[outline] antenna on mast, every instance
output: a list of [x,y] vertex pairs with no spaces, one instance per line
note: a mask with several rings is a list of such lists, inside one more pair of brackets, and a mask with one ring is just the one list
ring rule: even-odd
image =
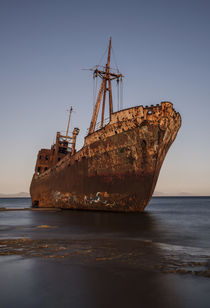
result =
[[[66,137],[68,137],[69,132],[69,128],[70,124],[71,114],[73,110],[72,105],[69,111],[69,115],[67,127],[66,133]],[[67,111],[68,111],[68,110],[67,109]]]

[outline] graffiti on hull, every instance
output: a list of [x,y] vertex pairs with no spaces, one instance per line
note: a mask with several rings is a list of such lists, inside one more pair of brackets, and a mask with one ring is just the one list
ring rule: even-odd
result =
[[97,192],[96,194],[84,195],[82,196],[74,194],[68,193],[62,193],[58,191],[57,191],[55,192],[54,193],[53,200],[55,205],[67,205],[64,207],[67,207],[73,204],[93,205],[94,207],[96,204],[100,204],[108,207],[112,207],[116,206],[116,202],[114,201],[108,200],[110,199],[110,195],[106,192]]

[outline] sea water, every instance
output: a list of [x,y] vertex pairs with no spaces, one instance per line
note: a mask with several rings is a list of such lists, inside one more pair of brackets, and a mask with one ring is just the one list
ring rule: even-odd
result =
[[[23,252],[8,248],[8,244],[1,242],[0,250],[2,254],[0,258],[0,296],[3,307],[35,307],[39,306],[52,307],[166,307],[210,307],[210,277],[204,274],[210,270],[210,197],[153,197],[144,213],[120,213],[77,211],[44,212],[27,210],[23,211],[0,211],[0,240],[12,239],[16,240],[23,239],[30,240],[32,247],[38,240],[45,248],[36,257],[31,247],[20,246]],[[0,208],[31,208],[30,198],[0,199]],[[57,251],[66,248],[59,256],[55,252],[49,252],[49,247],[56,247]]]

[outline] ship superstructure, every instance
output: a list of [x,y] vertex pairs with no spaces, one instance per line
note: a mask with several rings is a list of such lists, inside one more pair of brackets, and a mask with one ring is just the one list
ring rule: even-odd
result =
[[56,141],[51,147],[51,149],[42,149],[38,152],[36,164],[35,169],[35,173],[39,175],[51,168],[55,165],[67,155],[72,156],[75,154],[76,138],[79,133],[79,128],[74,128],[74,129],[71,135],[69,133],[69,129],[71,116],[73,108],[71,106],[69,113],[68,123],[66,133],[67,134],[63,135],[59,132],[57,132],[56,137]]

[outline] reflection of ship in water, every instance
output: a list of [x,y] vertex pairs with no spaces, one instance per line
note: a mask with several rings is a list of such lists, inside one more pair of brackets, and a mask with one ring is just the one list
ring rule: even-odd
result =
[[[94,77],[102,78],[90,125],[88,134],[85,138],[84,145],[77,153],[75,149],[76,137],[79,132],[79,128],[74,129],[72,136],[68,135],[68,127],[65,136],[57,132],[56,143],[49,149],[43,149],[39,151],[34,174],[31,184],[30,190],[33,206],[44,207],[54,207],[95,210],[124,211],[143,211],[147,205],[153,193],[165,155],[176,137],[181,124],[180,114],[176,112],[171,102],[162,102],[161,105],[143,107],[142,105],[114,112],[112,98],[112,81],[121,82],[123,76],[119,71],[115,72],[110,68],[111,48],[111,39],[110,39],[106,66],[102,67],[97,66],[93,71]],[[109,100],[109,123],[104,121],[106,101],[107,95]],[[96,124],[99,113],[101,105],[101,119],[99,129]]]

